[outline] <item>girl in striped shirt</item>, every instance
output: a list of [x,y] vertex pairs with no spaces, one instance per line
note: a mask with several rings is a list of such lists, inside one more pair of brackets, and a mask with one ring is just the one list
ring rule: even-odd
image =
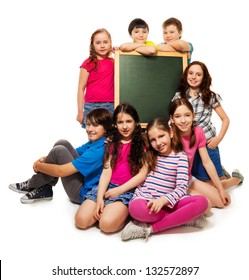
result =
[[[121,236],[122,240],[128,240],[138,238],[147,238],[150,234],[163,231],[170,228],[186,224],[199,227],[204,227],[206,222],[205,218],[202,214],[206,211],[208,204],[206,197],[200,195],[194,196],[187,195],[188,183],[188,158],[186,154],[183,150],[183,146],[179,138],[170,131],[167,121],[161,118],[157,118],[148,123],[147,128],[147,138],[149,143],[147,151],[148,176],[142,184],[138,186],[129,205],[129,209],[130,215],[136,220],[127,224],[123,231]],[[148,223],[148,225],[139,224],[138,222]]]

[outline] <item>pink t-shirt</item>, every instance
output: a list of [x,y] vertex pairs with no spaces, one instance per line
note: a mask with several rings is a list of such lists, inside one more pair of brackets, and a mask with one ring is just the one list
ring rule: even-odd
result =
[[131,144],[131,142],[127,142],[129,143],[121,144],[120,143],[119,150],[119,154],[115,167],[112,172],[112,175],[111,182],[115,184],[121,185],[123,184],[132,178],[128,161],[128,157],[130,152]]
[[88,64],[89,58],[84,61],[80,67],[86,69],[89,73],[89,75],[86,87],[85,98],[85,102],[114,102],[114,60],[111,58],[106,58],[102,60],[98,60],[98,66],[97,70],[94,70],[94,63]]
[[197,149],[201,148],[206,147],[206,138],[204,132],[202,128],[197,126],[198,127],[194,127],[194,133],[196,137],[196,140],[194,146],[190,148],[189,146],[190,142],[190,136],[181,136],[182,140],[186,154],[188,155],[189,163],[189,176],[191,173],[192,167],[194,159],[195,154]]

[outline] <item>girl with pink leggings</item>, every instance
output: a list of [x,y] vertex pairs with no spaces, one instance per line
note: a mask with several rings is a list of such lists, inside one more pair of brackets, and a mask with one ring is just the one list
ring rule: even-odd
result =
[[143,183],[136,188],[132,199],[129,204],[129,210],[130,214],[135,220],[127,224],[121,235],[122,240],[128,240],[138,238],[148,238],[150,234],[163,231],[170,228],[182,225],[186,225],[195,226],[201,228],[205,226],[206,220],[203,214],[208,209],[208,200],[202,195],[191,196],[187,194],[189,174],[188,173],[188,158],[186,154],[183,150],[183,145],[178,135],[174,135],[170,129],[166,120],[162,118],[157,118],[148,123],[147,128],[147,135],[149,146],[146,151],[148,171],[147,177]]
[[135,219],[140,222],[150,223],[152,228],[153,233],[159,232],[174,227],[189,223],[192,221],[197,219],[207,208],[207,199],[203,196],[187,196],[176,203],[173,208],[164,207],[158,212],[150,212],[150,208],[147,207],[148,201],[143,198],[138,198],[131,201],[129,207],[129,211],[131,216]]

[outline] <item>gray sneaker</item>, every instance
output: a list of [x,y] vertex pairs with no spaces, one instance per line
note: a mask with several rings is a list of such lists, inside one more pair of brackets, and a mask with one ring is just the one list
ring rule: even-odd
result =
[[14,183],[9,185],[9,189],[10,189],[16,192],[20,193],[24,193],[31,192],[33,189],[34,191],[34,188],[30,188],[29,185],[29,183],[30,179],[26,180],[28,181],[18,183]]
[[52,186],[48,185],[47,185],[37,188],[21,197],[20,201],[24,204],[27,204],[39,201],[46,200],[52,200],[53,196],[53,193]]
[[141,226],[137,225],[133,222],[131,220],[125,227],[122,232],[121,237],[122,240],[125,241],[133,239],[142,238],[147,240],[151,232],[150,228],[149,228],[145,226]]
[[204,215],[202,215],[195,220],[189,223],[185,224],[185,226],[190,226],[200,228],[204,228],[206,226],[207,222],[207,221]]
[[234,169],[232,172],[232,177],[239,178],[241,180],[239,184],[237,185],[241,185],[242,184],[244,180],[244,176],[242,175],[238,169]]

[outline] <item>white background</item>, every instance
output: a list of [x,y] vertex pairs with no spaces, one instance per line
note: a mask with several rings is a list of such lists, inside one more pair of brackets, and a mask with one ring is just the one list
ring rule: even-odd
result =
[[[35,0],[1,0],[0,9],[1,41],[0,46],[0,80],[1,164],[0,211],[1,219],[0,242],[0,258],[2,262],[2,275],[4,280],[23,279],[27,280],[36,279],[105,279],[105,276],[52,276],[52,269],[57,267],[64,268],[74,267],[81,268],[105,268],[108,264],[113,268],[133,268],[144,271],[132,277],[114,277],[110,279],[146,279],[145,270],[146,266],[200,266],[199,273],[195,276],[150,276],[150,279],[244,279],[248,275],[246,257],[248,253],[248,208],[247,203],[248,191],[247,178],[243,185],[231,190],[232,204],[224,210],[214,209],[213,214],[208,220],[207,228],[200,230],[189,228],[173,229],[161,234],[150,237],[147,243],[140,239],[128,242],[121,242],[119,233],[111,235],[105,235],[95,228],[84,231],[77,230],[74,226],[74,217],[77,207],[69,202],[60,182],[54,190],[54,201],[25,205],[20,204],[20,195],[9,190],[8,185],[14,182],[24,181],[33,174],[32,165],[35,160],[47,153],[56,140],[63,138],[68,140],[76,147],[86,141],[84,131],[76,121],[76,100],[79,66],[88,56],[90,36],[98,28],[105,27],[111,32],[114,47],[130,40],[127,29],[130,21],[138,16],[147,21],[150,27],[149,39],[157,43],[162,42],[161,26],[163,21],[172,16],[181,20],[183,24],[183,39],[193,43],[195,49],[191,60],[200,60],[206,64],[213,78],[213,90],[223,97],[223,106],[231,121],[230,128],[220,146],[223,165],[231,172],[233,168],[239,168],[246,177],[247,173],[246,157],[249,151],[245,135],[248,119],[248,65],[247,34],[249,23],[246,1],[187,1],[183,0],[173,1],[162,0],[156,1],[125,1]],[[214,116],[214,122],[219,130],[219,119]]]

